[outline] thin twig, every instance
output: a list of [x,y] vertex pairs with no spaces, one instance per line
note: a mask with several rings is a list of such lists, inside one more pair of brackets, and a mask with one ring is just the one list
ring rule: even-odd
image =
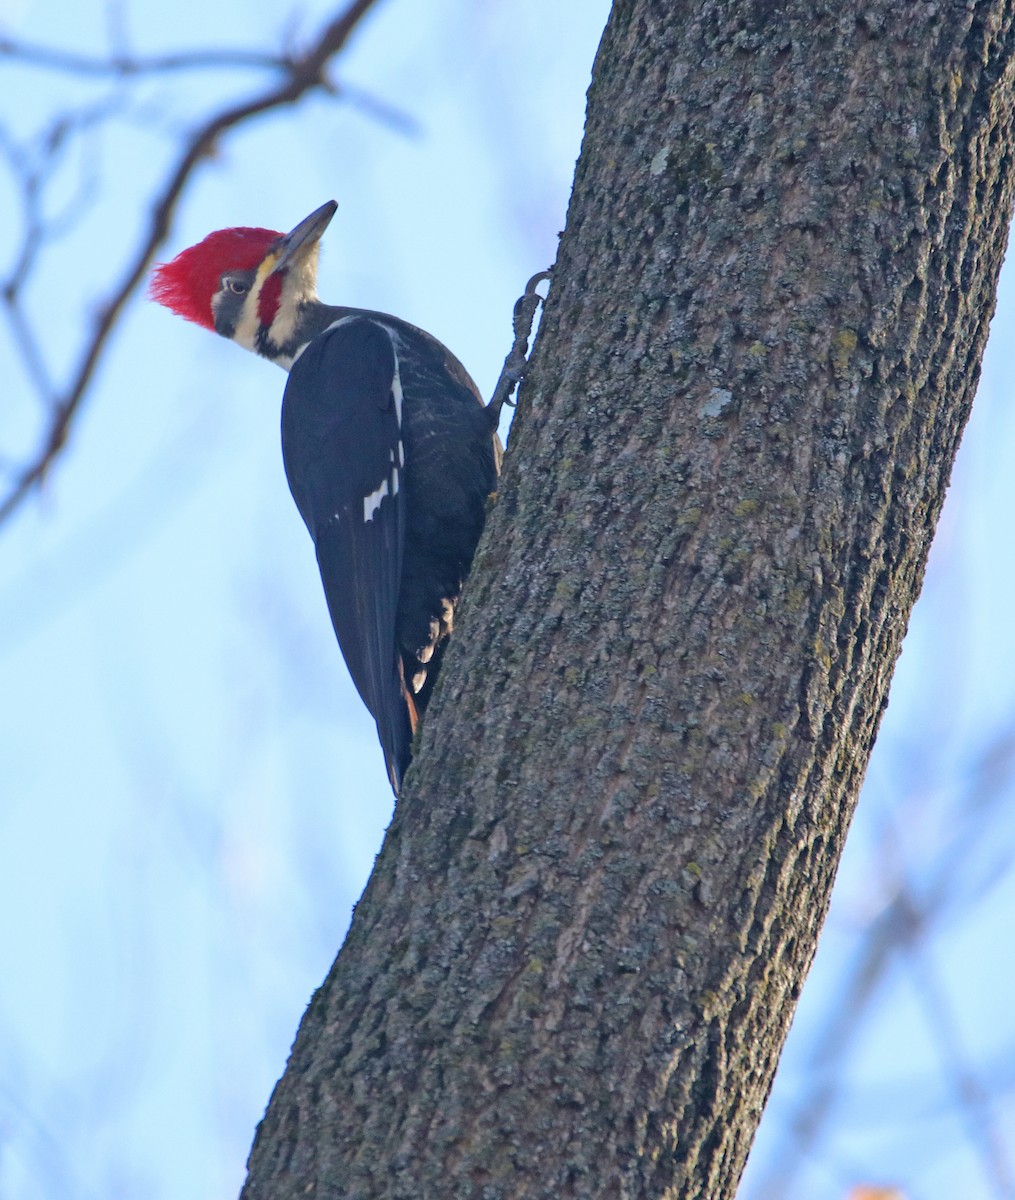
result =
[[246,102],[229,107],[205,123],[193,135],[153,207],[149,229],[119,285],[97,313],[91,335],[67,390],[57,403],[34,460],[19,473],[0,505],[0,524],[8,520],[41,481],[66,442],[74,420],[80,410],[89,385],[122,309],[141,283],[156,251],[167,239],[179,200],[198,165],[212,153],[220,136],[253,117],[293,103],[312,90],[328,87],[324,71],[330,59],[344,47],[352,33],[378,0],[355,0],[327,25],[311,48],[290,63],[285,81]]
[[[760,1182],[755,1193],[767,1200],[777,1200],[790,1195],[805,1158],[813,1154],[845,1083],[840,1063],[849,1055],[889,969],[903,952],[917,953],[921,940],[961,903],[970,904],[970,896],[961,896],[957,864],[971,861],[973,850],[990,836],[992,815],[1009,791],[1015,768],[1015,729],[1009,728],[984,748],[959,806],[950,837],[923,871],[919,899],[899,868],[900,838],[890,826],[883,830],[882,847],[894,852],[894,863],[885,865],[882,876],[894,869],[895,887],[877,919],[871,923],[858,947],[858,954],[846,978],[839,983],[835,1005],[827,1015],[822,1033],[812,1041],[808,1056],[812,1081],[796,1098],[784,1123],[793,1140],[793,1153],[784,1152]],[[991,1130],[983,1135],[990,1148],[988,1171],[993,1179],[1007,1179],[1007,1165],[994,1154],[996,1136]],[[968,1109],[983,1106],[985,1093],[978,1091],[971,1106],[968,1091],[960,1097]],[[956,1060],[950,1063],[952,1082],[962,1074]]]
[[104,59],[0,37],[0,56],[37,67],[73,74],[103,77],[141,76],[190,70],[253,69],[292,70],[298,63],[288,56],[252,51],[225,49],[204,49],[147,57],[115,54]]
[[941,1060],[943,1072],[965,1117],[969,1140],[978,1150],[985,1174],[999,1200],[1010,1200],[1015,1193],[1007,1149],[999,1132],[990,1095],[966,1059],[956,1017],[925,946],[914,940],[906,948],[910,968],[914,974],[919,996]]

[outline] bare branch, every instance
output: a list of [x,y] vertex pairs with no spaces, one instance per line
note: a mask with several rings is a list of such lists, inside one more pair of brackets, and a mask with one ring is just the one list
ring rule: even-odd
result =
[[[331,20],[308,50],[287,62],[285,80],[245,102],[228,107],[203,124],[192,135],[153,206],[149,228],[121,280],[97,312],[91,334],[65,392],[54,400],[52,415],[34,459],[17,474],[6,496],[0,502],[0,524],[9,519],[43,478],[64,446],[121,311],[139,286],[154,255],[167,238],[180,198],[199,164],[214,151],[217,141],[232,129],[257,116],[294,103],[316,89],[333,90],[324,73],[329,62],[338,53],[377,0],[353,0],[342,13]],[[45,378],[39,375],[37,380],[41,389]]]
[[994,1192],[1001,1200],[1012,1195],[1013,1183],[1007,1150],[999,1132],[989,1093],[967,1061],[956,1019],[939,977],[931,962],[925,946],[914,940],[907,946],[909,966],[914,975],[919,996],[941,1060],[943,1070],[966,1122],[970,1144],[977,1149],[986,1175]]
[[201,49],[147,57],[137,57],[121,54],[100,58],[0,37],[0,58],[13,59],[32,66],[67,73],[98,77],[118,77],[160,74],[191,70],[253,69],[290,70],[297,64],[290,56],[231,49]]
[[997,840],[996,822],[988,820],[1008,793],[1015,768],[1015,731],[1009,726],[982,748],[950,821],[951,835],[915,873],[920,878],[919,895],[902,868],[905,840],[890,823],[885,823],[881,844],[888,858],[878,870],[881,877],[895,880],[881,912],[865,931],[849,974],[838,986],[835,1005],[826,1014],[823,1030],[813,1041],[808,1056],[812,1083],[801,1091],[783,1122],[793,1141],[793,1153],[784,1152],[759,1185],[756,1194],[770,1200],[789,1196],[802,1162],[814,1153],[845,1084],[841,1063],[847,1059],[891,966],[905,956],[919,974],[927,1016],[956,1104],[964,1110],[970,1130],[983,1123],[973,1142],[979,1149],[987,1174],[1000,1195],[1008,1195],[1010,1171],[991,1119],[988,1094],[961,1055],[946,1000],[938,987],[930,991],[932,981],[923,944],[927,935],[962,904],[968,905],[980,898],[987,883],[997,875],[992,863],[987,875],[964,893],[955,864],[972,864],[975,850]]

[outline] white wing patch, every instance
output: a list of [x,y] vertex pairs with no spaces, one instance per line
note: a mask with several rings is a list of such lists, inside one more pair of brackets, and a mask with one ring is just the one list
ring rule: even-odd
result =
[[[394,451],[392,452],[390,460],[391,467],[390,476],[382,481],[375,490],[364,498],[364,523],[369,522],[373,517],[385,497],[389,495],[393,497],[398,494],[400,478],[399,468],[395,463]],[[401,448],[401,440],[399,440],[399,448]]]
[[[390,475],[381,481],[377,488],[363,498],[364,524],[371,521],[386,496],[396,497],[398,493],[400,482],[400,468],[404,468],[404,449],[401,434],[403,391],[400,379],[399,366],[396,341],[392,331],[382,325],[391,338],[394,361],[394,370],[391,385],[391,395],[394,403],[398,430],[397,451],[397,461],[394,449],[390,454]],[[339,321],[335,325],[343,323]]]
[[385,496],[389,495],[389,483],[386,478],[374,491],[364,498],[364,523],[371,521]]
[[396,418],[399,430],[401,432],[402,418],[403,391],[400,379],[399,364],[394,339],[392,339],[392,345],[395,352],[395,368],[392,383],[392,395],[394,400],[396,413]]

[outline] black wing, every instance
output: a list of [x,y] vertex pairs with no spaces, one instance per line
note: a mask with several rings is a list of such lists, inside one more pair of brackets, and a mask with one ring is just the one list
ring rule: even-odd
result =
[[416,711],[404,684],[395,635],[405,539],[401,397],[396,353],[389,331],[370,319],[346,318],[312,340],[291,368],[283,400],[282,421],[283,460],[291,492],[314,541],[329,612],[344,657],[357,690],[375,720],[395,794],[409,760]]

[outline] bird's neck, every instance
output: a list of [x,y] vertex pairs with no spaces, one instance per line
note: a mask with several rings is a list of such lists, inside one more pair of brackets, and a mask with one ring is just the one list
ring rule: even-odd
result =
[[254,348],[257,353],[288,371],[310,341],[336,322],[354,311],[343,307],[327,305],[316,299],[300,301],[289,311],[280,310],[270,327],[262,326],[258,331]]

